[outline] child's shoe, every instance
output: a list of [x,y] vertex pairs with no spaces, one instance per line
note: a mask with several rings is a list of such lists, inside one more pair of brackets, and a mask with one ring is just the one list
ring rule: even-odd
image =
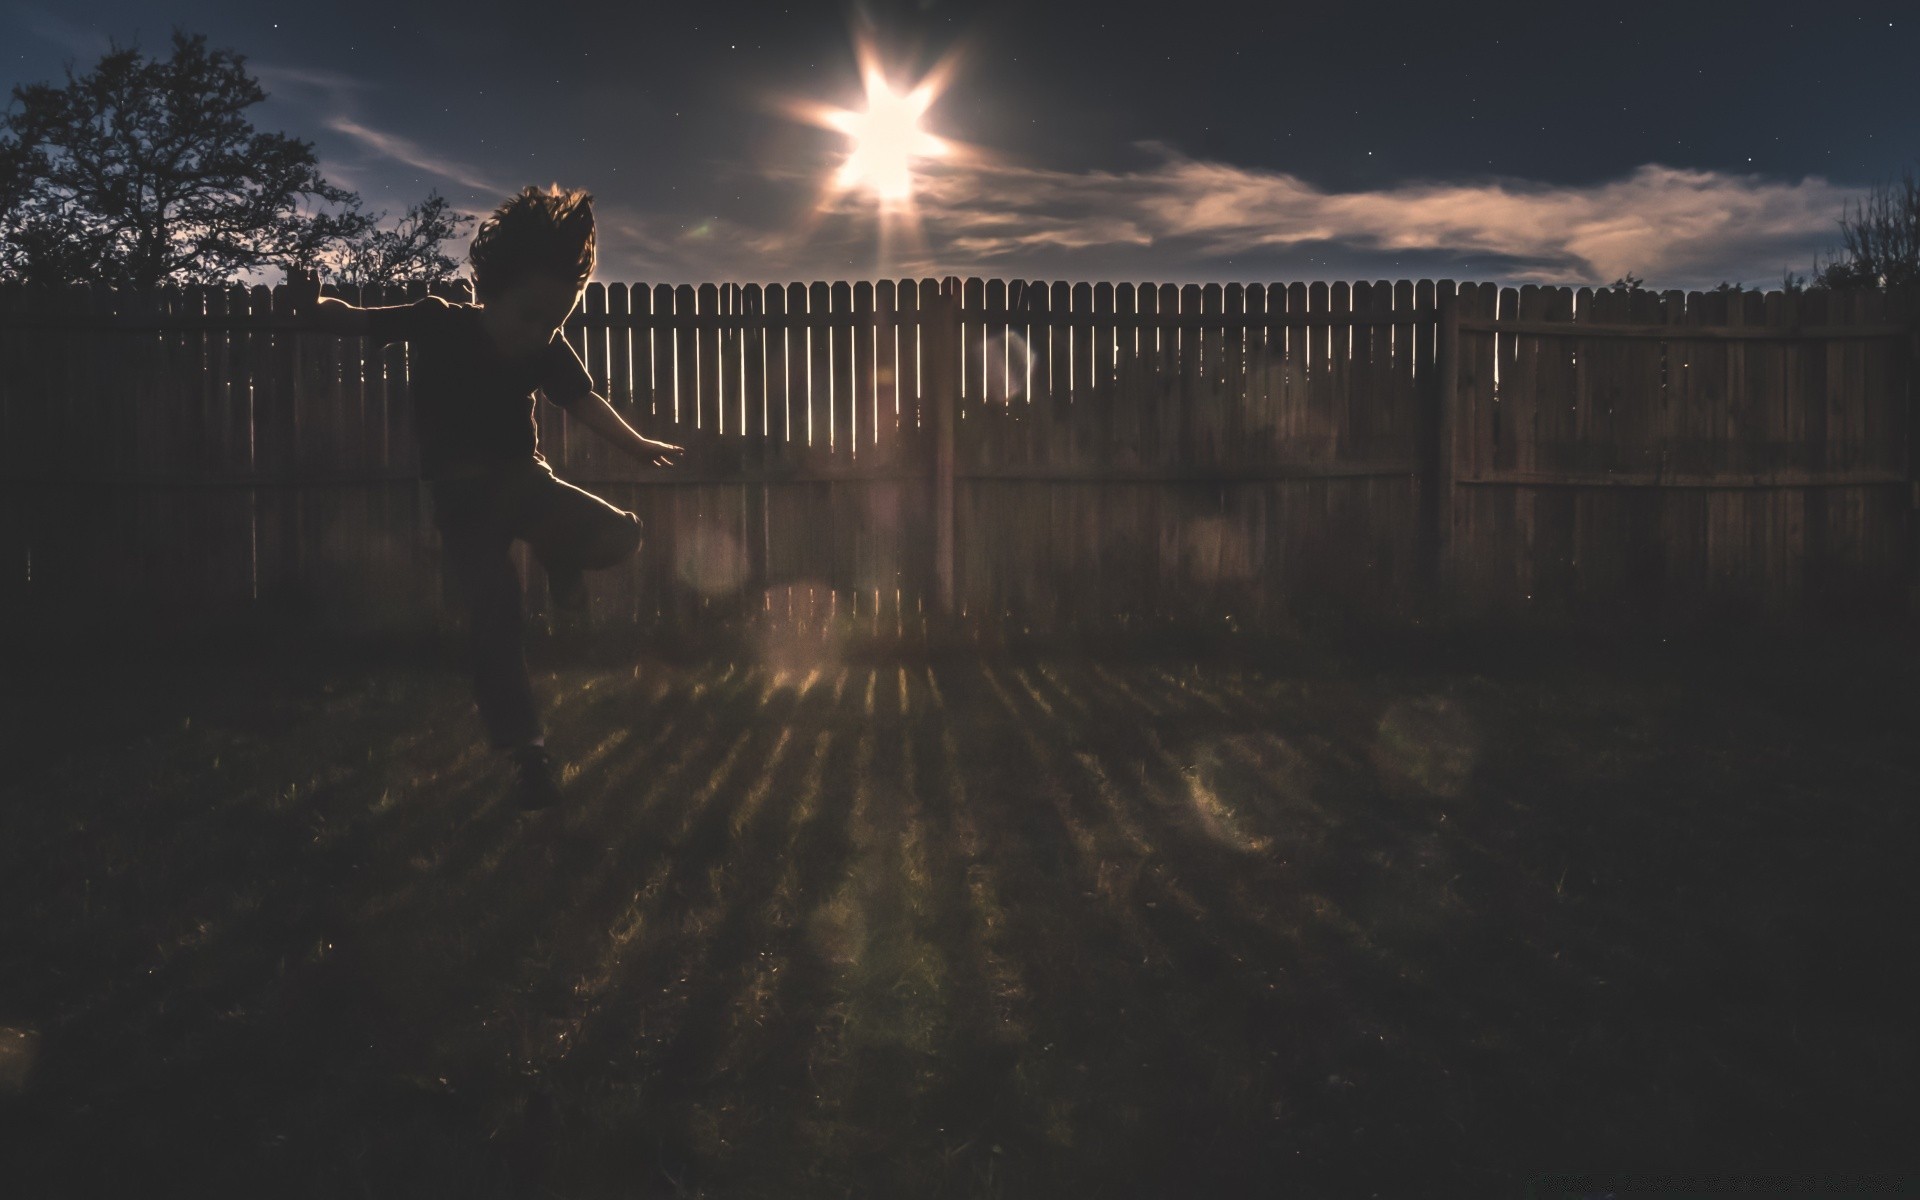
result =
[[523,811],[538,811],[552,806],[562,799],[552,757],[542,745],[529,744],[512,750],[511,755],[517,770],[516,797],[519,808]]

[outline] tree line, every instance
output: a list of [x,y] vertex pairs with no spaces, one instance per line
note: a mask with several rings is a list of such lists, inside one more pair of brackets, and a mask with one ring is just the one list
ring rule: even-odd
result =
[[461,267],[442,247],[473,222],[433,191],[394,222],[364,209],[360,196],[323,178],[311,143],[284,133],[257,131],[246,112],[267,97],[238,52],[208,48],[205,36],[173,32],[171,56],[161,59],[115,43],[85,75],[68,64],[64,84],[17,85],[0,125],[0,279],[43,284],[98,283],[143,289],[166,283],[222,284],[267,270],[317,271],[350,286],[438,281],[454,278]]

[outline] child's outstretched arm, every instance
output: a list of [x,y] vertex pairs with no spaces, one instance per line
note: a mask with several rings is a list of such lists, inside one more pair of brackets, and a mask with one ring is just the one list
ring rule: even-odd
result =
[[316,331],[352,335],[365,334],[368,329],[368,310],[335,298],[321,296],[318,271],[290,271],[287,287],[288,315],[303,325]]
[[684,447],[646,438],[633,429],[597,392],[590,392],[565,406],[569,416],[580,420],[601,436],[642,463],[657,466],[671,466],[684,451]]

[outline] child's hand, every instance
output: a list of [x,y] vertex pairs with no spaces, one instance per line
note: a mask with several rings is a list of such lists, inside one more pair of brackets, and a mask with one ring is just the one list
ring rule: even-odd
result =
[[665,467],[675,465],[678,457],[684,453],[684,447],[668,443],[643,438],[643,447],[639,456],[650,465]]
[[310,317],[317,307],[320,296],[321,286],[320,276],[317,270],[302,271],[288,268],[287,290],[288,314],[296,318]]

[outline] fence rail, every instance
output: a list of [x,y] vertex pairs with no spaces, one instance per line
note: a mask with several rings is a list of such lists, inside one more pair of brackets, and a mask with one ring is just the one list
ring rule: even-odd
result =
[[[1663,617],[1729,610],[1783,613],[1895,605],[1914,568],[1911,322],[1877,294],[1655,293],[1423,281],[1197,286],[947,279],[777,285],[592,285],[564,330],[604,396],[643,432],[688,446],[687,461],[666,471],[628,462],[544,403],[536,411],[543,451],[561,475],[641,514],[648,539],[633,563],[595,578],[601,618],[682,628],[716,620],[905,629],[936,611],[1036,628],[1193,622],[1270,626],[1320,606],[1406,611],[1432,604]],[[310,331],[288,317],[282,288],[0,290],[0,603],[44,612],[87,599],[204,608],[301,597],[346,620],[401,621],[445,611],[428,498],[415,479],[407,351]],[[427,294],[421,287],[347,293],[362,304],[403,303]],[[544,581],[520,549],[530,607],[544,608]]]

